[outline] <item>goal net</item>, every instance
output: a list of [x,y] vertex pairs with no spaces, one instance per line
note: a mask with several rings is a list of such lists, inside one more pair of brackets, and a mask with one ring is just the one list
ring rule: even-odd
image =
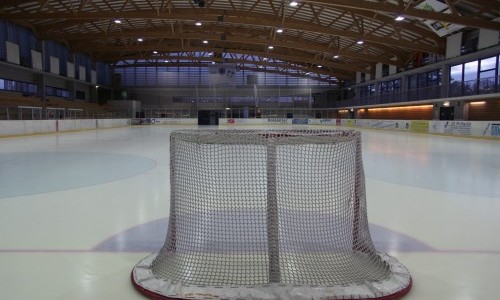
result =
[[172,133],[170,143],[171,183],[170,215],[166,241],[161,249],[140,261],[132,271],[132,282],[139,291],[154,299],[396,299],[405,295],[411,288],[411,276],[405,267],[394,258],[376,251],[371,239],[368,227],[360,132],[352,130],[180,130]]

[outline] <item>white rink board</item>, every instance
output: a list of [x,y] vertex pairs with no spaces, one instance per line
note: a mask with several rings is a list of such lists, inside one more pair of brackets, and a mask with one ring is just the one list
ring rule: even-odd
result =
[[130,125],[130,119],[73,119],[69,120],[0,120],[0,136],[29,135],[34,134],[51,133],[69,131],[87,130],[92,129],[121,127]]
[[[357,127],[389,130],[437,134],[441,134],[461,136],[486,137],[500,138],[500,121],[449,121],[405,120],[382,120],[360,119],[297,119],[275,118],[249,119],[240,119],[236,118],[232,119],[221,118],[218,123],[222,125],[290,125],[294,124],[330,126]],[[412,124],[418,123],[421,127],[423,123],[424,128],[420,127],[419,130],[412,130]]]

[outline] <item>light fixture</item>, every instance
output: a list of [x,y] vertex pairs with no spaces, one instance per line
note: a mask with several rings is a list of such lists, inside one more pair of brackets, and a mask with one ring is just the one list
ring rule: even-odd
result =
[[266,57],[264,57],[263,60],[266,61],[269,59]]
[[208,40],[203,40],[204,45],[205,44],[208,44]]
[[398,15],[395,19],[395,21],[402,21],[406,18],[402,15]]
[[448,107],[450,106],[450,102],[449,101],[445,101],[443,104],[443,106]]
[[310,75],[310,72],[306,72],[305,75]]
[[216,62],[212,61],[211,64],[216,64]]
[[296,7],[298,4],[298,2],[296,1],[290,1],[289,5],[292,7]]
[[197,26],[201,26],[203,24],[199,21],[196,21],[195,25]]
[[427,104],[429,105],[424,105],[408,106],[390,107],[382,107],[372,108],[368,108],[368,111],[383,111],[402,110],[406,110],[425,109],[431,108],[434,106],[431,104]]
[[114,22],[116,24],[120,24],[123,22],[119,19],[115,19]]
[[316,67],[321,68],[322,68],[322,65],[319,65]]
[[153,51],[153,54],[158,54],[158,51]]
[[279,28],[275,31],[278,33],[283,33],[284,29],[283,31],[283,28]]
[[334,59],[338,59],[339,57],[339,55],[334,55],[333,57]]
[[169,63],[169,60],[165,60],[165,63]]
[[269,44],[268,49],[274,49],[274,46],[270,45]]
[[143,38],[138,38],[137,41],[139,42],[143,42]]
[[470,105],[482,105],[486,103],[485,101],[478,101],[474,102],[470,102]]
[[363,40],[359,40],[356,42],[359,46],[360,45],[364,44],[364,41]]

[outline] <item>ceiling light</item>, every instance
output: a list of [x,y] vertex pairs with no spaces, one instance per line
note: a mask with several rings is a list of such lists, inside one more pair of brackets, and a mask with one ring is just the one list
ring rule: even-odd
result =
[[333,57],[334,59],[338,59],[339,57],[339,55],[334,55]]
[[402,15],[398,15],[395,19],[395,21],[402,21],[406,18]]
[[204,45],[205,44],[208,44],[208,41],[207,40],[203,40]]
[[169,60],[165,60],[165,63],[169,63]]
[[115,19],[114,22],[116,24],[120,24],[123,22],[119,19]]
[[196,21],[195,25],[197,26],[201,26],[203,24],[199,21]]
[[321,68],[322,68],[322,65],[319,65],[316,67]]
[[153,51],[153,54],[157,54],[159,52],[157,51]]
[[143,42],[143,38],[138,38],[137,41],[139,42]]
[[282,33],[284,30],[281,28],[279,28],[275,31],[278,33]]
[[359,46],[360,45],[364,44],[364,41],[363,40],[359,40],[356,42]]
[[299,4],[298,3],[297,1],[291,1],[289,4],[290,6],[295,7]]
[[214,60],[213,62],[212,60],[211,64],[215,64]]
[[274,46],[270,45],[269,44],[268,49],[274,49]]

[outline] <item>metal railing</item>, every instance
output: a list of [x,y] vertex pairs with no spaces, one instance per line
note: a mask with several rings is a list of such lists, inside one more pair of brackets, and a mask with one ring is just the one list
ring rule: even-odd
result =
[[68,119],[100,119],[119,118],[123,117],[126,118],[129,117],[118,112],[107,112],[82,109],[59,108],[55,107],[46,107],[48,108],[29,106],[4,106],[0,108],[0,120],[45,120]]
[[402,102],[406,102],[428,100],[443,100],[446,98],[500,93],[500,77],[490,77],[477,80],[458,82],[453,82],[448,85],[438,85],[422,88],[404,91],[399,91],[391,93],[377,94],[365,97],[356,97],[352,99],[344,100],[333,103],[333,108],[341,108],[362,106],[388,104]]
[[[200,111],[209,111],[213,113],[216,113],[219,118],[334,118],[334,109],[319,108],[315,109],[301,108],[255,108],[251,107],[245,108],[201,108],[197,109],[167,108],[151,108],[143,110],[143,114],[138,115],[139,118],[197,118]],[[124,111],[120,114],[130,114],[132,112]]]

